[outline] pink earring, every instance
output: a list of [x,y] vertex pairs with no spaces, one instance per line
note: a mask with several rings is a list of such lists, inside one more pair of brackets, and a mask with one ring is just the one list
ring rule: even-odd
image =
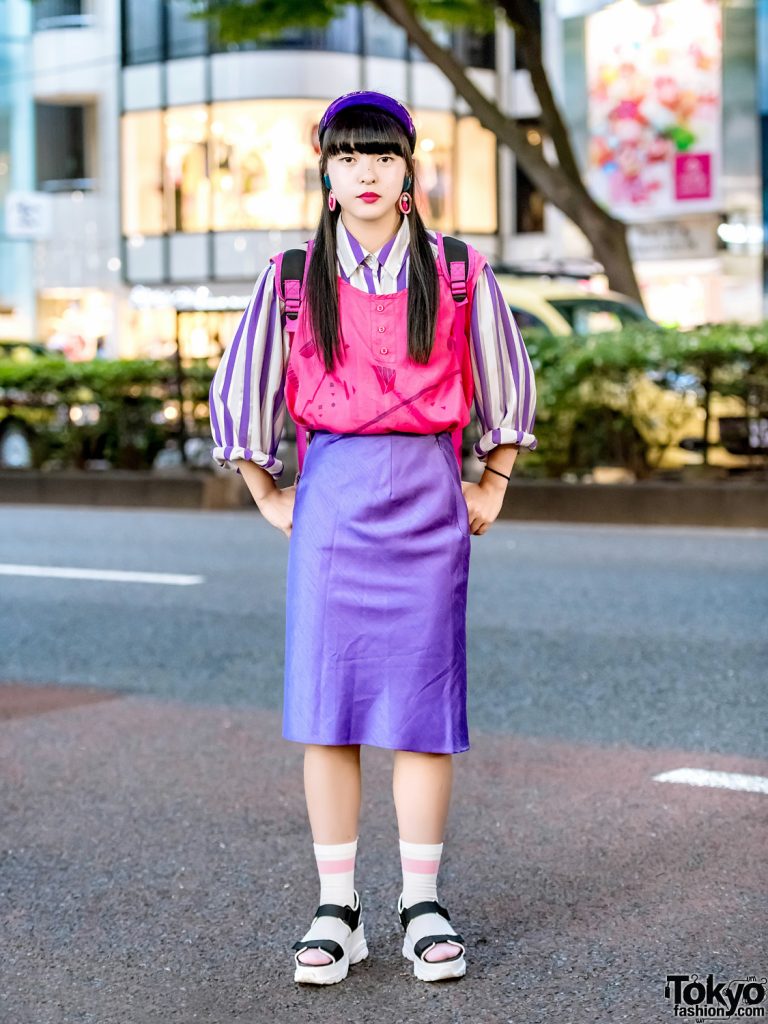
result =
[[398,207],[403,214],[408,215],[411,210],[411,198],[408,192],[403,192],[398,202]]
[[331,212],[335,210],[337,204],[337,200],[332,191],[328,195],[328,207]]

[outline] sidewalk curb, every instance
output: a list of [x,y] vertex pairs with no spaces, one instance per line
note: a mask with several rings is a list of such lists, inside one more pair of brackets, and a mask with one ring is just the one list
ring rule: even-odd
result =
[[[686,525],[768,529],[768,485],[655,483],[617,484],[571,484],[558,481],[514,479],[509,484],[499,519],[646,525]],[[220,509],[255,509],[243,479],[231,470],[221,474],[202,472],[173,475],[127,471],[62,471],[54,472],[0,470],[0,503],[82,505],[97,507],[178,508],[211,510]]]

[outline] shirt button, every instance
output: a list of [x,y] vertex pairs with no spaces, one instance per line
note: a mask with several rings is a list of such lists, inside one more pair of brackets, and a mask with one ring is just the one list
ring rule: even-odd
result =
[[385,326],[379,326],[378,328],[378,332],[380,333],[384,333],[386,329]]
[[381,304],[377,304],[376,306],[376,310],[378,311],[382,311],[384,310],[384,306]]
[[387,354],[388,350],[388,348],[386,347],[382,347],[381,346],[380,351],[383,354]]

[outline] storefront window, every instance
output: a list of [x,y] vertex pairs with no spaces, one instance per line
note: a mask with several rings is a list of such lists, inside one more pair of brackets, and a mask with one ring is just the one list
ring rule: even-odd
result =
[[208,359],[213,367],[220,359],[226,346],[233,336],[242,317],[242,310],[230,311],[184,311],[177,314],[173,308],[143,308],[129,307],[123,333],[127,341],[120,356],[127,358],[173,359],[176,353],[176,342],[177,334],[182,361],[186,364],[195,359]]
[[208,172],[208,130],[209,108],[203,105],[191,105],[168,110],[165,114],[165,223],[169,232],[200,232],[209,230],[211,226],[211,183]]
[[456,231],[483,234],[497,232],[496,136],[482,126],[476,117],[466,116],[456,119],[456,159],[458,188],[457,192]]
[[320,214],[321,194],[317,155],[312,142],[325,105],[321,102],[316,104],[298,100],[271,100],[215,104],[211,107],[211,169],[213,189],[213,228],[217,230],[304,228],[318,222]]
[[122,205],[123,233],[128,236],[136,234],[157,235],[163,233],[163,196],[162,115],[159,110],[125,114],[122,120]]
[[428,227],[444,231],[453,231],[453,180],[451,163],[453,150],[453,136],[454,115],[446,112],[423,111],[412,109],[417,135],[417,141],[414,159],[419,188],[415,197],[417,207]]
[[[166,111],[128,113],[123,118],[123,233],[153,235],[169,232],[312,229],[319,221],[322,197],[318,167],[317,126],[326,102],[288,99],[242,101],[172,108]],[[495,137],[471,117],[462,118],[457,128],[454,113],[413,109],[418,138],[415,156],[418,189],[414,200],[428,225],[447,232],[458,228],[482,234],[496,231],[496,198]]]

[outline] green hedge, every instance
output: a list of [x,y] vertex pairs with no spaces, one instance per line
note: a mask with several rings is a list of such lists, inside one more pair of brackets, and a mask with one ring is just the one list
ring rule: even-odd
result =
[[[716,395],[736,396],[751,408],[768,415],[768,325],[716,324],[685,331],[641,327],[587,337],[546,335],[529,329],[524,336],[537,381],[536,452],[526,452],[516,471],[531,476],[560,476],[564,471],[585,470],[596,464],[626,464],[640,476],[650,474],[665,445],[675,441],[675,423],[660,423],[634,402],[638,382],[651,376],[659,390],[673,390],[687,376],[687,391],[702,408]],[[106,458],[115,466],[145,468],[178,428],[173,424],[155,422],[165,405],[177,400],[177,371],[174,361],[127,360],[74,363],[41,357],[26,363],[0,359],[0,396],[7,411],[26,420],[36,433],[36,465],[52,458],[60,465],[82,465],[87,458]],[[208,394],[213,368],[203,359],[183,367],[186,430],[208,438]],[[72,426],[67,414],[72,405],[98,405],[99,423],[88,426]]]
[[558,476],[565,471],[581,471],[598,464],[623,464],[641,476],[650,475],[667,445],[675,442],[677,423],[650,416],[632,400],[640,378],[651,379],[659,390],[674,390],[685,382],[690,399],[704,410],[716,395],[739,398],[751,412],[768,416],[768,323],[752,326],[732,323],[707,325],[690,330],[635,328],[586,337],[549,335],[527,330],[524,337],[537,380],[537,413],[535,430],[540,446],[521,460],[521,471],[528,475]]
[[[162,419],[163,409],[169,402],[178,410],[178,389],[175,364],[171,361],[137,360],[98,360],[76,363],[55,359],[42,358],[23,363],[0,359],[0,396],[8,414],[24,421],[33,433],[34,460],[36,466],[51,464],[63,467],[82,467],[90,459],[104,459],[117,468],[143,469],[150,467],[157,452],[171,439],[178,436],[178,419],[168,422]],[[184,394],[187,426],[193,433],[202,432],[207,422],[207,399],[212,370],[202,361],[184,369]],[[76,406],[99,408],[98,422],[75,425],[69,417],[69,410]]]

